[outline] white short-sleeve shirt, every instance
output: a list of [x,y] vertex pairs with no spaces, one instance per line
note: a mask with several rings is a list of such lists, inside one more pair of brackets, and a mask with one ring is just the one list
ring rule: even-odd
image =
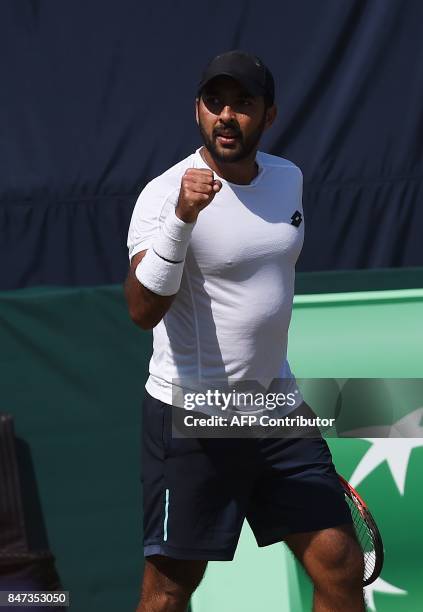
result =
[[[182,380],[199,380],[203,384],[209,380],[260,380],[266,388],[275,377],[293,379],[287,360],[288,329],[291,317],[294,289],[295,265],[303,245],[304,225],[302,218],[302,173],[294,163],[280,157],[258,152],[256,159],[260,172],[249,185],[233,184],[219,177],[223,185],[210,204],[202,210],[194,227],[187,253],[181,287],[168,312],[153,331],[153,351],[146,388],[152,396],[172,405],[172,385]],[[198,150],[150,182],[139,195],[133,212],[128,235],[129,258],[151,246],[154,235],[172,207],[176,206],[183,174],[189,168],[208,168]]]

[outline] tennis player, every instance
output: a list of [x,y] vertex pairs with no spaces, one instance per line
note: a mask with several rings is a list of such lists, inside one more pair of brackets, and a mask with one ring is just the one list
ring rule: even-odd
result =
[[[296,388],[286,357],[288,332],[293,300],[295,265],[303,244],[302,175],[298,167],[285,159],[258,151],[260,137],[275,121],[274,79],[260,59],[240,51],[230,51],[214,58],[203,72],[196,101],[196,117],[204,146],[150,182],[142,191],[135,205],[128,236],[130,267],[125,289],[131,319],[144,330],[153,329],[154,344],[143,407],[144,578],[138,612],[183,612],[203,576],[208,560],[233,560],[244,518],[248,520],[260,547],[284,541],[302,563],[314,585],[314,611],[357,612],[365,609],[362,590],[363,558],[327,444],[321,436],[232,438],[220,437],[176,437],[172,435],[172,412],[184,410],[176,400],[175,389],[184,381],[201,381],[202,386],[217,379],[256,380],[265,389],[279,379]],[[284,410],[296,412],[302,407],[285,405]]]

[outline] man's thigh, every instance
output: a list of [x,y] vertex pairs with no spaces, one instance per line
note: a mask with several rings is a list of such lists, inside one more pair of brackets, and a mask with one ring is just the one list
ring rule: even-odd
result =
[[143,455],[142,459],[144,520],[144,556],[158,555],[187,560],[231,560],[234,555],[251,493],[256,465],[254,454],[254,443],[250,440],[172,438],[172,410],[180,410],[146,395],[143,407]]
[[320,435],[308,438],[295,438],[267,439],[260,441],[260,454],[262,465],[260,476],[255,487],[252,502],[247,513],[247,517],[259,545],[264,546],[283,540],[291,534],[318,531],[346,524],[352,524],[351,514],[336,472],[328,445]]

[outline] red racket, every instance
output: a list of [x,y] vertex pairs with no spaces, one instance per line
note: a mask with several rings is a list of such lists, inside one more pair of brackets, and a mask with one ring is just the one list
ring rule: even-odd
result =
[[363,581],[364,586],[369,585],[377,579],[381,572],[384,560],[384,553],[383,542],[377,525],[366,504],[357,492],[343,477],[338,474],[342,486],[344,490],[345,497],[350,509],[354,525],[358,540],[363,551],[365,567]]

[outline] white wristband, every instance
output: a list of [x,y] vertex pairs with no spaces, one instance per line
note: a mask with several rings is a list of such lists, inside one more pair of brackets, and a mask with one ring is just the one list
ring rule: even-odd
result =
[[184,261],[192,231],[195,223],[186,223],[177,217],[173,208],[162,225],[151,246],[135,270],[135,274],[140,283],[158,295],[167,296],[176,294],[180,287],[184,266]]
[[153,248],[149,248],[141,261],[135,269],[135,275],[141,284],[155,293],[162,296],[168,296],[176,294],[180,287],[184,266],[184,261],[177,263],[170,262],[162,258],[155,252]]
[[195,223],[186,223],[176,216],[175,208],[172,205],[172,209],[167,216],[158,233],[155,237],[153,243],[153,248],[158,255],[173,262],[179,262],[185,259],[188,246]]

